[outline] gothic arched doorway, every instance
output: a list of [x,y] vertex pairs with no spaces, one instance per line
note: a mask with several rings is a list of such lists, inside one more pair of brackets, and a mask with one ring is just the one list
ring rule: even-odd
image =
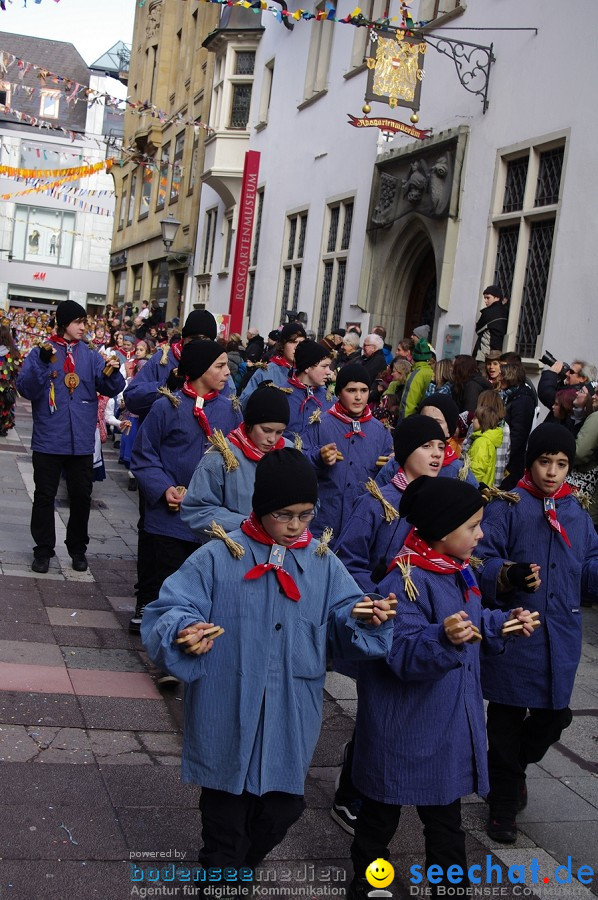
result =
[[416,327],[426,324],[430,326],[430,338],[434,326],[436,311],[437,283],[435,259],[433,250],[430,245],[413,274],[407,303],[404,337],[410,337]]

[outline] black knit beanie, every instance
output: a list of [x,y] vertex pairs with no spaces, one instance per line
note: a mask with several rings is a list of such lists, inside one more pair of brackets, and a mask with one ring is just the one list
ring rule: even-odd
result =
[[435,393],[423,399],[417,412],[421,412],[425,407],[432,406],[438,408],[443,415],[447,424],[449,437],[453,436],[456,430],[459,416],[459,410],[457,405],[451,397],[445,394]]
[[305,329],[301,323],[297,322],[287,323],[280,331],[278,335],[278,341],[282,344],[288,342],[298,335],[304,338],[306,337]]
[[485,505],[485,501],[477,489],[468,483],[453,478],[422,476],[408,484],[399,505],[399,514],[417,528],[422,537],[429,541],[440,540],[455,530]]
[[184,345],[182,351],[178,367],[178,374],[187,377],[192,381],[203,375],[220,356],[226,355],[226,351],[218,344],[214,341],[208,340],[195,340]]
[[292,448],[285,448],[267,453],[257,464],[252,505],[253,510],[259,518],[277,509],[283,509],[298,503],[317,503],[317,479],[314,468],[300,451]]
[[555,454],[561,452],[567,456],[569,463],[569,470],[573,469],[576,453],[576,444],[574,435],[563,425],[555,423],[542,423],[530,433],[527,444],[525,461],[525,465],[528,470],[535,460],[543,454]]
[[87,315],[85,308],[75,301],[69,299],[59,303],[56,308],[56,323],[59,328],[66,328],[72,322],[77,319],[86,317]]
[[244,414],[244,421],[247,427],[266,422],[288,424],[290,419],[290,409],[288,399],[284,392],[269,382],[261,382],[253,393],[248,398]]
[[393,435],[395,458],[400,466],[404,466],[407,459],[415,449],[432,440],[446,441],[442,428],[436,420],[428,416],[418,415],[411,415],[400,423],[395,430]]
[[187,317],[182,330],[182,336],[183,338],[201,335],[210,340],[215,341],[217,334],[217,324],[213,314],[206,310],[193,310]]
[[326,358],[330,358],[331,351],[315,341],[310,340],[306,340],[298,343],[295,353],[294,362],[297,373],[302,373],[308,368],[317,364],[322,360]]
[[501,287],[494,284],[487,287],[483,290],[483,295],[490,295],[494,296],[498,298],[503,298],[503,293]]
[[346,387],[348,383],[353,382],[364,384],[369,388],[371,385],[371,379],[366,369],[358,363],[349,363],[341,368],[337,376],[335,388],[335,393],[338,397],[342,389]]

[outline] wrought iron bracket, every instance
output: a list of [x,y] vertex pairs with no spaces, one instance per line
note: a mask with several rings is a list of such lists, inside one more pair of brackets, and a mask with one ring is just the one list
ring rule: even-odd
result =
[[484,114],[489,106],[488,94],[491,66],[495,61],[493,53],[493,43],[489,47],[451,38],[437,37],[428,33],[422,33],[421,37],[430,46],[440,53],[452,59],[454,63],[460,83],[469,92],[481,98]]

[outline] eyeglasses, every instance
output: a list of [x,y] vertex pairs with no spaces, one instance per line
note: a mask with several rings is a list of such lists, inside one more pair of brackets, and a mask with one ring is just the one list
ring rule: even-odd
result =
[[282,512],[278,513],[274,512],[270,513],[271,517],[276,521],[285,524],[289,523],[296,519],[301,523],[305,523],[306,524],[312,521],[315,516],[315,512],[312,510],[299,514],[299,515]]

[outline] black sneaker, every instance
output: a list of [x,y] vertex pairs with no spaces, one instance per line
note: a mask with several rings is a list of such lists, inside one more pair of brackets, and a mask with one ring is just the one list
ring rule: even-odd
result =
[[156,678],[156,682],[159,686],[169,688],[173,688],[182,683],[177,677],[167,672],[161,671]]
[[129,633],[139,634],[143,613],[146,605],[137,603],[134,615],[130,620],[129,625]]
[[346,900],[368,900],[370,892],[372,888],[365,878],[360,878],[354,877],[348,887],[346,895]]
[[72,554],[72,569],[78,572],[83,572],[87,571],[88,567],[88,562],[85,554]]
[[500,843],[511,844],[516,842],[518,833],[516,821],[508,817],[497,816],[497,817],[490,817],[486,827],[486,831],[489,837],[493,840]]
[[35,557],[31,565],[32,571],[41,574],[46,574],[49,569],[49,563],[50,561],[48,557]]
[[362,803],[361,799],[355,799],[342,804],[334,802],[330,814],[332,819],[349,834],[354,836],[354,828],[360,808]]

